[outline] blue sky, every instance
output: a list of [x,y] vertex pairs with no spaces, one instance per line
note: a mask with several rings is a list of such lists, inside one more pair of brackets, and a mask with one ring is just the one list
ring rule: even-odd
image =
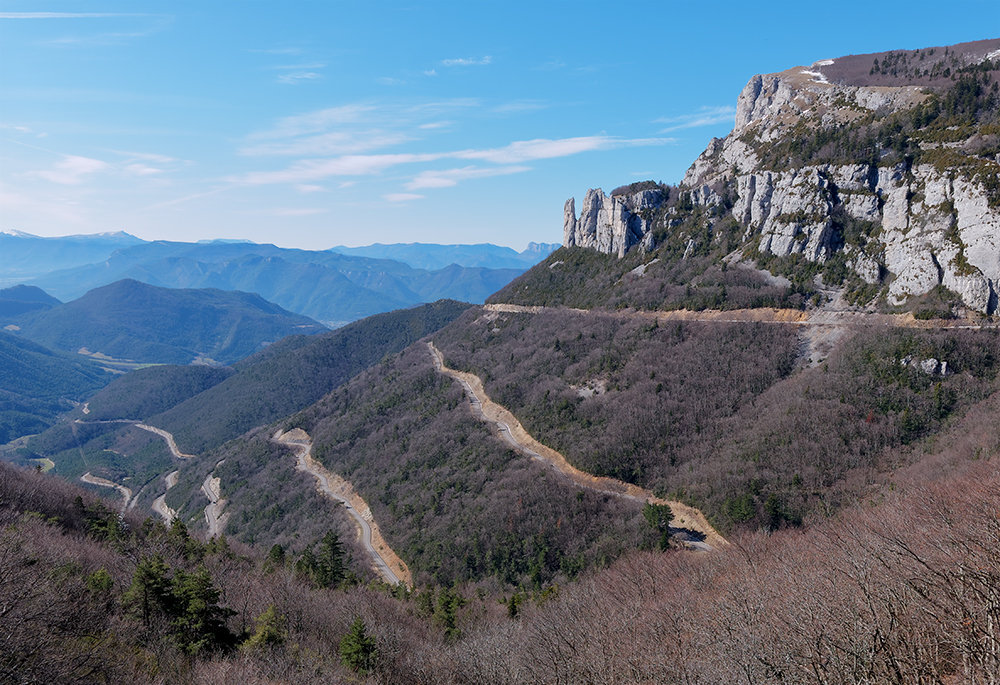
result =
[[0,227],[48,236],[123,230],[146,240],[244,239],[310,249],[397,242],[494,243],[522,250],[529,241],[560,242],[564,199],[646,178],[675,184],[712,137],[731,130],[737,95],[750,77],[841,55],[926,47],[996,37],[1000,28],[1000,2],[762,3],[732,2],[276,2],[194,0],[183,2],[3,2],[0,9]]

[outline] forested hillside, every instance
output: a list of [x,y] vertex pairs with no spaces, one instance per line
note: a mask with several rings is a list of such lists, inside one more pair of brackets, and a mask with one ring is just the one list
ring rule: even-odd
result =
[[323,326],[306,317],[289,312],[253,294],[215,290],[179,290],[159,288],[130,280],[124,280],[91,291],[80,298],[44,311],[27,313],[16,320],[20,335],[58,350],[78,352],[81,348],[110,357],[140,362],[186,364],[199,358],[225,365],[258,351],[268,344],[295,333],[317,333],[324,330]]
[[58,353],[5,331],[0,331],[0,446],[17,437],[40,432],[52,424],[58,415],[72,409],[73,403],[81,401],[111,381],[112,374],[85,359],[63,353]]
[[676,551],[631,553],[604,570],[561,585],[514,589],[490,583],[421,588],[414,592],[353,585],[353,569],[328,534],[306,539],[294,553],[277,546],[265,554],[223,539],[201,544],[178,525],[169,530],[131,515],[121,519],[87,494],[44,475],[0,466],[0,596],[7,610],[0,645],[0,673],[11,682],[222,683],[461,683],[666,682],[731,683],[748,677],[759,683],[900,682],[988,682],[998,670],[995,604],[1000,575],[997,460],[1000,456],[1000,408],[994,395],[926,447],[922,463],[896,473],[889,488],[809,529],[735,535],[729,548],[709,555]]

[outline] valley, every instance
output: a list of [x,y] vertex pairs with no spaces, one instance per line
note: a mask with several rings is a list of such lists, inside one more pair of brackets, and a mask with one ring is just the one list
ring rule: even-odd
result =
[[[486,246],[376,245],[316,252],[249,243],[173,243],[107,235],[81,255],[117,245],[106,260],[71,265],[71,251],[54,249],[53,270],[33,281],[80,289],[114,278],[65,305],[36,289],[18,286],[2,297],[0,436],[8,438],[0,465],[0,610],[0,675],[19,682],[228,683],[564,684],[569,683],[920,683],[997,685],[1000,671],[1000,243],[1000,39],[939,48],[845,57],[751,78],[737,100],[733,132],[712,140],[678,185],[642,180],[564,204],[562,246],[535,245],[522,253]],[[141,367],[111,375],[80,349],[134,361]],[[477,297],[417,303],[459,288]],[[38,254],[40,242],[19,236],[24,254]],[[421,181],[450,189],[451,175]]]

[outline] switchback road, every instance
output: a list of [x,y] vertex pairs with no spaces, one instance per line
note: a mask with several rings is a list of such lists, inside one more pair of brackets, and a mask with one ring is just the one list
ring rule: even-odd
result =
[[674,514],[674,522],[678,527],[675,531],[684,535],[685,529],[696,531],[704,536],[703,542],[690,535],[685,543],[691,548],[707,550],[727,544],[699,510],[678,502],[664,500],[635,485],[607,477],[597,477],[579,470],[573,466],[558,452],[540,443],[531,436],[509,410],[489,399],[478,376],[448,368],[444,363],[442,354],[432,343],[427,342],[436,370],[453,378],[461,384],[470,400],[474,415],[481,420],[495,425],[501,437],[518,451],[532,458],[549,464],[561,474],[581,487],[644,503],[669,505]]
[[346,480],[328,471],[311,456],[312,445],[310,436],[302,429],[296,428],[286,433],[278,432],[274,436],[272,441],[295,450],[298,470],[308,472],[317,479],[319,491],[331,498],[344,504],[348,512],[356,521],[361,531],[361,541],[371,558],[374,567],[388,583],[395,585],[403,582],[408,585],[412,584],[412,577],[404,562],[397,556],[385,541],[374,521],[369,507]]

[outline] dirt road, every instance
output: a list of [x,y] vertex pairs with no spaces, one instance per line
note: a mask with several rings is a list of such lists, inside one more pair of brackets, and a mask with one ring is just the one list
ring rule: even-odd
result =
[[129,488],[106,479],[92,476],[90,472],[86,472],[79,480],[89,484],[116,489],[122,493],[123,501],[119,513],[123,513],[127,510],[132,499],[132,492]]
[[295,450],[298,470],[308,472],[317,479],[319,491],[329,497],[344,504],[348,512],[356,521],[361,531],[362,544],[369,553],[375,570],[379,572],[388,583],[395,585],[401,582],[412,585],[412,576],[405,564],[386,543],[374,521],[369,507],[346,480],[328,471],[311,456],[312,445],[310,436],[301,429],[296,428],[286,433],[279,432],[271,439],[277,443]]
[[428,346],[436,369],[458,381],[462,386],[470,400],[474,415],[481,420],[494,424],[502,438],[517,450],[530,457],[548,464],[579,486],[644,503],[669,505],[674,514],[675,532],[684,535],[685,529],[697,532],[704,536],[704,542],[693,536],[688,536],[686,543],[689,547],[706,551],[727,544],[700,511],[679,502],[664,500],[635,485],[607,477],[597,477],[581,471],[573,466],[558,452],[540,443],[531,436],[509,410],[489,399],[478,376],[445,367],[440,351],[429,341]]
[[[165,502],[166,492],[164,494],[155,499],[152,506],[153,511],[163,518],[164,522],[169,526],[177,516],[176,511],[167,506]],[[180,472],[176,470],[165,475],[166,489],[168,490],[176,484]]]
[[136,427],[156,434],[160,436],[166,441],[172,455],[177,458],[182,459],[194,459],[196,455],[185,454],[180,452],[172,435],[167,431],[141,423],[135,423]]
[[[205,507],[204,513],[208,529],[208,538],[217,537],[228,519],[229,515],[221,513],[227,501],[221,497],[221,479],[214,476],[214,470],[206,478],[201,487],[202,491],[210,501],[209,505]],[[216,464],[216,468],[223,463],[224,460]]]

